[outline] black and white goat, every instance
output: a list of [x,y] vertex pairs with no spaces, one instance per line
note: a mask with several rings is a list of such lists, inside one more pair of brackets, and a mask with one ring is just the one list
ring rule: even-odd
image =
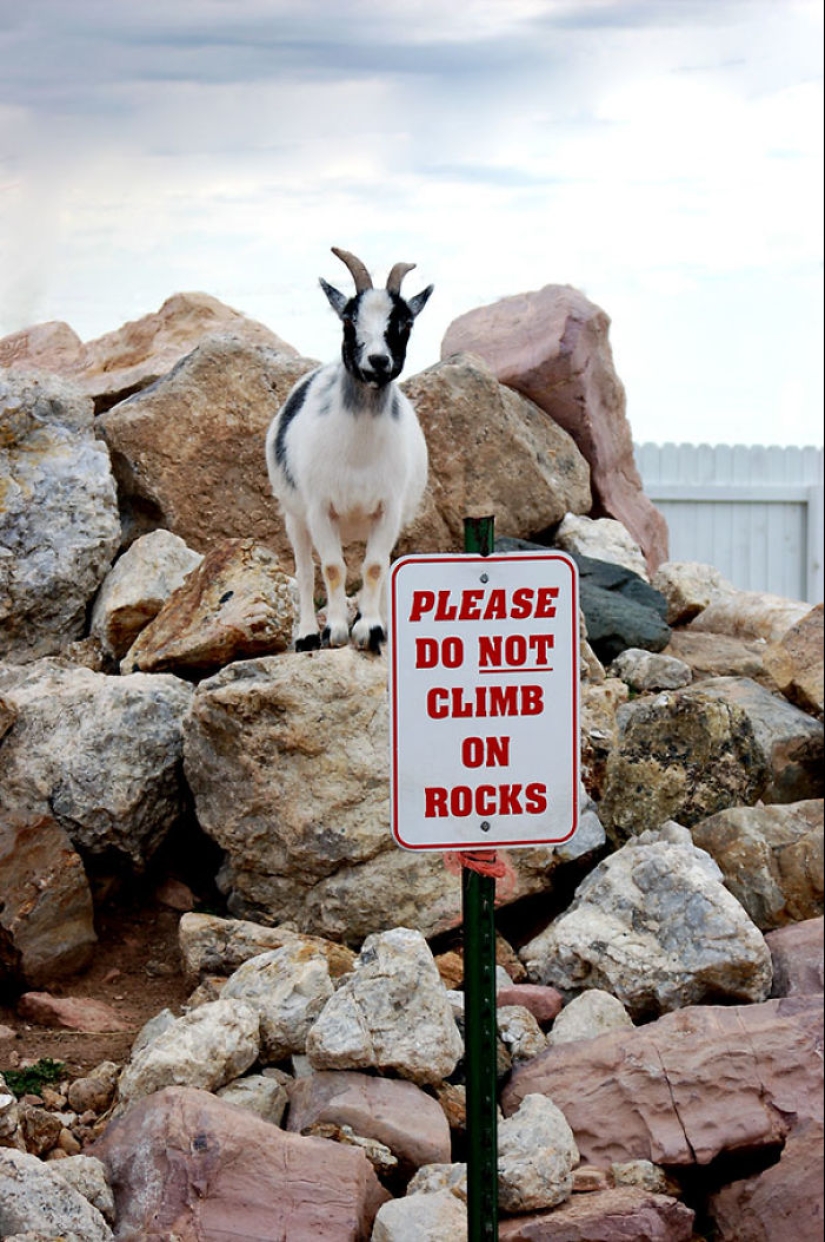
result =
[[[366,541],[358,615],[351,630],[357,647],[378,651],[385,638],[385,582],[391,551],[403,526],[415,515],[427,482],[428,458],[425,440],[413,407],[394,382],[402,370],[411,327],[433,291],[431,285],[407,301],[400,294],[401,280],[416,265],[399,263],[392,268],[384,290],[375,289],[365,265],[352,254],[332,248],[354,277],[356,296],[348,298],[321,278],[320,285],[343,325],[342,361],[319,367],[296,384],[270,426],[266,441],[266,459],[273,494],[279,500],[294,553],[299,596],[299,617],[296,650],[311,650],[321,645],[344,646],[349,640],[343,543]],[[315,617],[313,546],[318,555],[327,592],[326,626],[321,637]]]

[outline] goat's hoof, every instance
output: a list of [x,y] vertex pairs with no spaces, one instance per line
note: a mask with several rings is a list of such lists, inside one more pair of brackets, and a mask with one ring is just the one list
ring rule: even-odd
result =
[[326,626],[322,632],[322,642],[325,647],[339,648],[347,645],[349,641],[349,632],[346,626]]
[[371,625],[359,616],[353,626],[352,635],[355,645],[361,650],[367,650],[375,654],[380,654],[382,646],[386,641],[386,634],[382,624]]
[[321,646],[321,635],[316,632],[296,639],[295,646],[296,652],[304,652],[318,650]]

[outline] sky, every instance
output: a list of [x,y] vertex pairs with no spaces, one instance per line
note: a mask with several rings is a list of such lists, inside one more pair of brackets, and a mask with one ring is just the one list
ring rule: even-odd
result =
[[309,357],[328,361],[340,350],[339,324],[317,284],[320,275],[347,292],[351,278],[329,250],[334,245],[359,254],[381,284],[396,260],[418,264],[404,283],[409,294],[433,282],[436,291],[415,326],[405,376],[438,362],[444,330],[459,315],[507,296],[555,284],[573,284],[609,314],[615,366],[626,388],[628,416],[635,441],[822,445],[823,363],[823,5],[817,0],[193,0],[0,0],[0,336],[47,320],[64,320],[86,341],[155,310],[175,291],[202,290],[260,321]]

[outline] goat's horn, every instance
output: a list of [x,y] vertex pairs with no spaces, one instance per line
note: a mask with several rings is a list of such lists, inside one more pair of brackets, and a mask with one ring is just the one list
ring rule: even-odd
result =
[[399,294],[402,281],[407,273],[415,268],[416,264],[411,264],[400,262],[395,264],[391,270],[387,279],[386,290],[395,294]]
[[373,288],[373,283],[370,275],[365,266],[359,259],[349,252],[332,246],[332,253],[344,263],[350,272],[354,280],[357,293]]

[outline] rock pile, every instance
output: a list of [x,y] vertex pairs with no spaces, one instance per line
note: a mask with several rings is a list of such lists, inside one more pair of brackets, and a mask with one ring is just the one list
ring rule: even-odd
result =
[[[126,1239],[466,1238],[466,1134],[459,878],[440,856],[398,852],[388,832],[386,660],[347,649],[295,655],[288,546],[267,490],[262,448],[267,423],[293,381],[313,365],[272,334],[203,295],[178,295],[153,316],[84,346],[65,325],[44,325],[0,342],[0,672],[0,990],[30,1022],[68,1023],[72,996],[50,997],[95,955],[94,893],[103,876],[143,873],[168,843],[186,838],[215,868],[222,913],[183,912],[177,934],[190,999],[136,1031],[129,1060],[31,1090],[20,1084],[0,1036],[0,1237]],[[626,462],[629,434],[602,313],[573,290],[548,289],[452,325],[440,364],[406,382],[429,440],[433,473],[424,509],[404,538],[407,551],[457,550],[465,512],[495,511],[501,548],[565,546],[581,570],[582,826],[565,847],[512,850],[500,889],[499,1000],[499,1195],[502,1239],[812,1240],[822,1237],[823,608],[736,591],[710,567],[668,562],[664,528]]]

